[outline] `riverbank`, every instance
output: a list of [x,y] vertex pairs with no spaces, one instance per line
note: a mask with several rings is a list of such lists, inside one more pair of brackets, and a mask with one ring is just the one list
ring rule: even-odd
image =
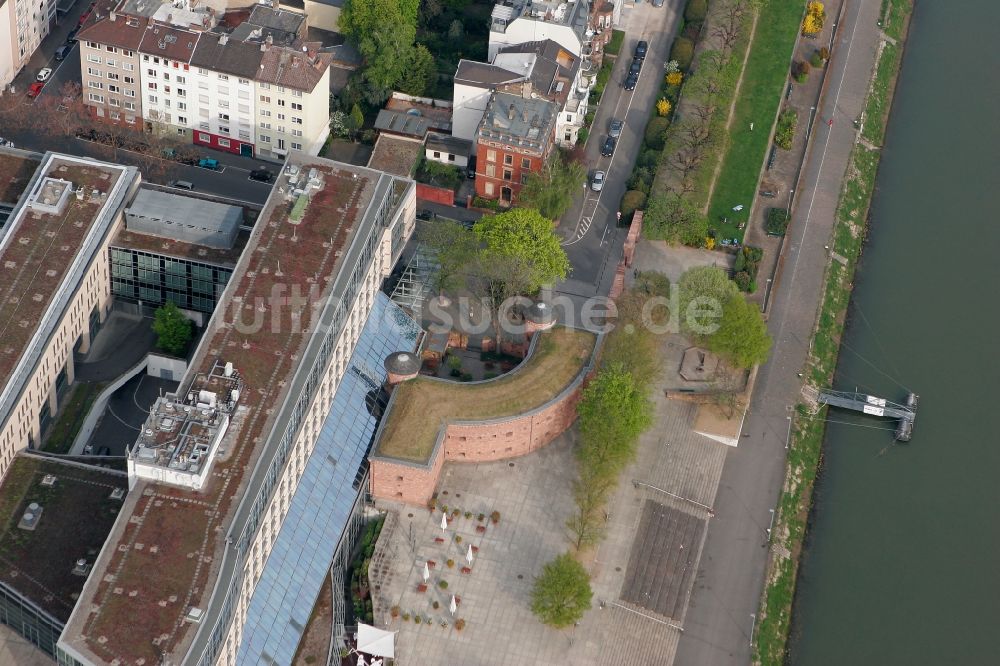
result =
[[[889,16],[894,36],[884,35],[865,107],[869,116],[866,121],[875,131],[861,132],[864,139],[854,145],[845,176],[830,245],[831,258],[826,271],[822,302],[814,331],[805,373],[811,386],[823,387],[831,384],[836,365],[856,268],[863,248],[869,207],[877,178],[879,151],[876,142],[881,143],[899,68],[912,5],[910,0],[884,0],[882,17]],[[770,536],[771,547],[765,588],[757,620],[754,644],[754,663],[776,665],[784,663],[799,561],[805,536],[814,483],[822,455],[826,407],[815,411],[801,403],[796,410],[786,463],[786,476]]]

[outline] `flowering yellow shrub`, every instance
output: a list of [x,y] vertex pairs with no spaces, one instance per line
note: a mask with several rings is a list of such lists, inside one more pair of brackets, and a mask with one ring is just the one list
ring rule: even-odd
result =
[[802,30],[803,34],[808,35],[814,35],[820,32],[823,26],[825,17],[825,8],[822,2],[814,0],[807,5],[807,13],[803,21]]
[[666,75],[666,84],[673,86],[678,86],[682,83],[683,79],[683,73],[679,72],[672,72]]
[[666,98],[662,98],[657,101],[656,105],[657,111],[659,116],[664,117],[668,115],[672,107],[671,103]]

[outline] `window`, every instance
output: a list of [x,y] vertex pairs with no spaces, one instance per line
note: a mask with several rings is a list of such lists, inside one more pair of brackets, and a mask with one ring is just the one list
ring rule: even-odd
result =
[[203,81],[199,81],[198,84],[198,88],[202,90],[208,90],[209,88],[207,82]]
[[495,162],[496,160],[496,151],[491,149],[492,150],[487,150],[487,161],[491,162]]
[[520,181],[522,185],[526,184],[528,182],[529,176],[532,174],[528,173],[522,173],[520,176]]
[[243,114],[248,114],[250,113],[250,109],[248,105],[240,104],[239,103],[238,108],[239,112]]
[[93,102],[100,103],[104,103],[104,96],[93,93],[89,93],[89,100]]
[[230,118],[228,114],[224,113],[219,113],[218,115],[218,119],[222,121],[229,121]]
[[503,172],[503,180],[507,181],[511,181],[513,176],[512,171],[513,170],[508,169],[504,169]]
[[260,135],[259,138],[262,143],[270,143],[271,139],[268,135]]
[[136,95],[135,90],[129,89],[125,89],[124,93],[126,97],[133,97],[133,99]]
[[116,67],[118,62],[114,60],[109,58],[110,59],[106,59],[106,63],[105,64],[110,67]]
[[170,94],[171,90],[170,86],[166,86],[165,84],[164,88],[164,92],[167,94]]
[[186,78],[185,76],[181,76],[177,75],[179,76],[175,76],[175,79],[178,84],[185,84],[186,82]]
[[186,110],[186,103],[184,102],[178,102],[177,105],[178,110]]
[[521,167],[524,169],[530,169],[531,167],[531,162],[530,158],[522,158],[521,161]]
[[229,90],[227,86],[223,86],[219,85],[217,89],[218,94],[226,96],[230,95],[229,94]]
[[263,103],[269,103],[272,101],[271,100],[269,96],[262,96],[264,95],[260,96],[260,101]]
[[292,135],[298,137],[302,137],[304,133],[300,130],[296,130],[294,128],[291,132]]
[[122,49],[121,52],[122,55],[129,58],[134,57],[134,52],[130,50],[124,49]]
[[438,151],[433,151],[433,156],[435,159],[439,159],[441,157],[441,153]]
[[150,61],[150,57],[147,55],[143,55],[143,60],[144,62],[148,62]]
[[171,101],[169,98],[165,98],[164,102],[164,106],[168,108],[172,107],[171,106]]
[[87,61],[93,63],[97,64],[101,64],[102,62],[102,57],[91,54],[88,54],[87,59]]
[[94,42],[88,41],[87,40],[86,45],[87,47],[93,49],[99,49],[100,45]]
[[293,124],[303,125],[303,121],[302,119],[297,117],[294,117],[291,119]]
[[135,111],[135,106],[134,102],[130,102],[126,101],[125,103],[124,101],[124,106],[125,110],[131,111]]
[[101,70],[100,70],[93,68],[88,67],[88,71],[87,69],[89,75],[94,76],[100,77],[103,75],[102,74]]
[[300,98],[304,95],[303,94],[302,92],[297,90],[293,90],[292,93],[293,97],[297,97]]
[[303,108],[302,104],[293,102],[292,104],[291,102],[291,107],[293,110],[297,110],[301,111]]
[[116,53],[116,48],[112,46],[108,45],[106,45],[106,51],[110,52],[111,53]]
[[154,82],[149,82],[148,85],[148,89],[153,90],[157,90],[158,88],[158,84]]
[[109,102],[110,106],[114,107],[118,107],[120,106],[120,102],[118,99],[114,98],[109,98],[108,102]]
[[199,95],[199,101],[200,103],[205,105],[209,104],[209,96],[207,95]]
[[491,164],[486,164],[486,177],[495,177],[496,173],[496,169],[495,165]]
[[[208,130],[209,128],[209,123],[207,122],[199,122],[199,128],[203,130]],[[206,137],[204,138],[200,138],[200,140],[204,141],[208,141],[207,135],[202,134],[200,137]]]
[[484,191],[486,196],[493,196],[495,192],[493,183],[485,183]]
[[109,114],[110,118],[115,121],[120,120],[120,113],[117,111],[110,111]]
[[278,99],[277,101],[277,105],[282,107],[286,106],[285,100],[281,99]]
[[231,144],[229,139],[220,138],[217,140],[219,146],[228,148]]
[[110,80],[119,80],[120,78],[118,74],[113,72],[107,72],[107,78]]
[[228,75],[220,74],[219,73],[218,78],[221,81],[228,81],[229,79]]
[[277,139],[277,148],[282,151],[285,147],[285,143],[284,139]]
[[267,122],[261,122],[260,124],[260,128],[269,130],[272,128],[271,123]]
[[134,71],[134,65],[131,63],[122,63],[122,69],[126,71]]
[[168,81],[170,80],[170,76],[169,72],[165,72],[163,75],[163,77],[164,81]]
[[285,120],[286,118],[285,114],[282,113],[278,113],[277,116],[277,120]]
[[208,73],[208,71],[203,68],[199,68],[201,67],[197,68],[197,73],[201,75],[207,75]]
[[99,89],[97,90],[103,89],[103,83],[95,81],[89,81],[88,83],[88,87],[94,89]]
[[134,84],[134,77],[129,76],[125,76],[123,80],[125,84]]
[[263,117],[270,117],[271,115],[271,111],[267,110],[261,109],[260,114]]
[[111,93],[115,93],[119,94],[121,93],[121,89],[119,86],[110,84],[108,86],[108,92]]
[[454,162],[456,158],[454,154],[450,154],[449,152],[448,157],[448,161],[450,162]]
[[240,90],[239,89],[238,94],[239,99],[244,100],[248,100],[250,99],[250,95],[249,91],[244,90]]
[[204,142],[208,142],[212,139],[211,138],[209,134],[199,133],[198,138],[200,141]]
[[250,131],[240,129],[238,133],[241,140],[250,140],[251,138]]
[[294,142],[292,142],[291,145],[292,149],[297,150],[302,150],[302,144]]
[[220,126],[219,128],[219,132],[221,133],[228,134],[230,133],[230,128],[227,126]]
[[[187,118],[184,116],[178,116],[177,120],[178,124],[185,125],[187,124]],[[183,133],[183,130],[179,130],[179,133]]]
[[219,108],[226,109],[230,108],[229,107],[229,102],[226,100],[219,100],[218,103]]
[[504,157],[504,164],[507,165],[512,165],[513,163],[513,156],[509,154],[505,154]]
[[178,97],[186,97],[186,90],[184,89],[179,88],[175,90]]
[[248,85],[250,84],[249,80],[242,78],[238,78],[238,83],[242,85]]
[[157,73],[155,69],[150,68],[148,69],[147,70],[147,75],[151,78],[157,78]]

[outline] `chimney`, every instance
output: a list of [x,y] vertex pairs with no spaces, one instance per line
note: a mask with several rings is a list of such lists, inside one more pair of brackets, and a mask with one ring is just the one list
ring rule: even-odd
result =
[[227,45],[228,41],[228,35],[224,33],[219,36],[218,45],[223,46]]
[[531,81],[526,81],[522,83],[522,98],[526,99],[530,98],[532,87]]
[[523,122],[528,122],[529,118],[528,116],[528,112],[527,108],[524,108],[522,112],[522,118]]
[[116,21],[117,16],[115,11],[111,11],[109,17],[112,22]]
[[268,34],[265,39],[265,43],[270,47],[273,43],[273,36],[270,34]]
[[509,106],[508,113],[508,118],[509,120],[513,120],[516,114],[515,107],[513,103],[512,102]]

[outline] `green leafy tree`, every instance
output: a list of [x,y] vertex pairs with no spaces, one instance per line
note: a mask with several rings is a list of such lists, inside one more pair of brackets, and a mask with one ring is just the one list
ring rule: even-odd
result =
[[501,340],[500,312],[508,298],[535,293],[542,286],[564,278],[568,275],[570,264],[550,221],[534,209],[517,208],[506,212],[481,218],[472,229],[481,245],[468,283],[471,289],[485,300],[490,309],[497,342]]
[[[738,288],[722,269],[712,266],[704,266],[690,269],[683,274],[678,284],[680,290],[678,301],[680,310],[679,317],[681,328],[688,332],[707,326],[712,327],[719,324],[717,320],[693,314],[706,305],[721,314],[725,305],[735,296],[739,296]],[[692,312],[691,307],[695,299],[699,299]]]
[[561,628],[575,624],[591,606],[592,592],[588,575],[584,567],[566,552],[546,564],[541,575],[536,579],[532,595],[532,611],[543,623],[556,628]]
[[708,338],[708,347],[712,351],[738,367],[748,368],[766,361],[772,342],[758,306],[749,302],[739,295],[734,295],[727,302],[717,331]]
[[643,388],[637,384],[628,367],[621,362],[602,369],[584,390],[577,408],[581,444],[578,450],[578,455],[584,467],[613,476],[617,475],[634,457],[638,437],[651,424],[652,406]]
[[352,105],[350,114],[347,119],[347,123],[352,133],[356,134],[362,127],[364,123],[364,117],[359,105],[356,103]]
[[680,243],[693,246],[699,246],[703,243],[708,231],[707,219],[698,206],[687,198],[672,192],[654,194],[649,198],[643,219],[648,235],[653,238],[664,240],[672,244]]
[[434,289],[440,294],[460,286],[460,278],[474,257],[478,247],[476,236],[458,222],[442,218],[437,218],[424,223],[418,230],[418,238],[435,256],[440,267],[434,275]]
[[448,36],[450,40],[455,41],[461,40],[465,32],[464,26],[461,20],[455,19],[450,23],[448,31]]
[[365,61],[364,77],[366,97],[374,102],[380,103],[386,99],[411,62],[410,56],[416,35],[419,0],[347,0],[339,19],[339,29],[358,49]]
[[622,224],[631,222],[631,218],[635,210],[642,209],[646,201],[646,193],[640,190],[629,190],[623,195],[619,209],[622,214]]
[[707,12],[707,0],[689,0],[685,9],[684,15],[686,22],[697,22],[702,21],[706,18]]
[[406,66],[397,84],[399,90],[409,95],[418,96],[423,96],[433,91],[437,77],[437,67],[434,57],[424,44],[418,44],[413,47],[407,58]]
[[173,302],[168,302],[156,310],[154,315],[153,330],[158,335],[157,346],[169,354],[178,355],[182,353],[192,337],[192,322],[184,316]]
[[583,166],[576,162],[565,159],[561,153],[557,151],[546,162],[541,172],[529,175],[518,196],[518,201],[520,205],[538,210],[542,215],[553,220],[558,219],[571,206],[574,194],[578,192],[586,179],[586,172]]

